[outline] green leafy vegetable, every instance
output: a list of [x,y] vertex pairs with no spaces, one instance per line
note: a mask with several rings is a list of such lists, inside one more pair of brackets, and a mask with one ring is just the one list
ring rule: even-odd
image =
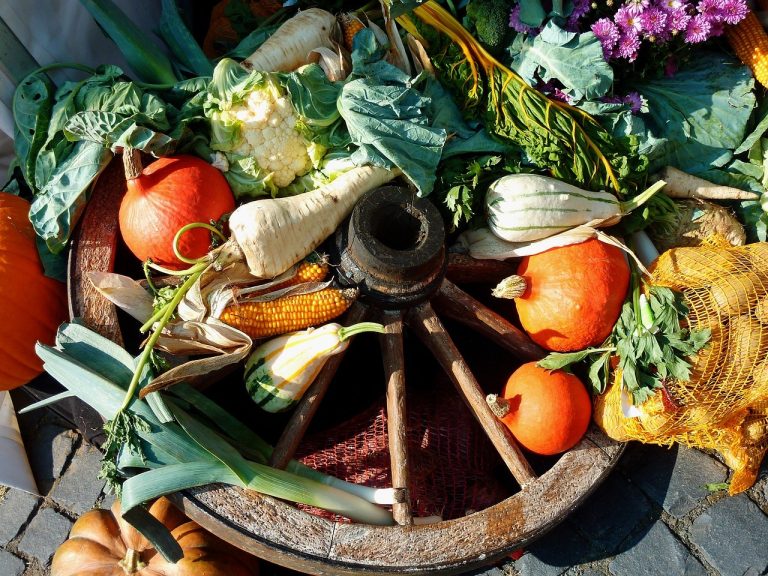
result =
[[611,89],[614,77],[612,68],[604,59],[601,44],[592,32],[579,33],[564,31],[551,19],[537,36],[518,34],[510,49],[512,59],[510,67],[530,84],[534,85],[539,77],[543,81],[557,80],[563,84],[566,92],[576,101],[597,99],[605,95]]

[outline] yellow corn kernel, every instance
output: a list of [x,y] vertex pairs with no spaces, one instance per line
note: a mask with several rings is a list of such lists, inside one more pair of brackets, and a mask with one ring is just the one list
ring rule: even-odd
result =
[[344,37],[343,42],[347,50],[351,51],[354,37],[357,33],[365,27],[362,21],[356,16],[346,13],[339,14],[339,22],[340,22]]
[[257,339],[278,335],[326,323],[339,316],[348,309],[357,297],[357,289],[326,288],[315,292],[288,296],[269,301],[249,302],[227,306],[220,316],[221,321],[244,332],[252,338]]
[[296,284],[306,282],[320,282],[326,279],[329,269],[328,259],[321,255],[320,257],[312,259],[306,259],[302,261],[297,270],[292,283]]
[[731,47],[740,60],[751,69],[756,80],[764,86],[768,87],[768,36],[765,29],[754,12],[750,11],[744,19],[735,25],[727,27],[725,34]]

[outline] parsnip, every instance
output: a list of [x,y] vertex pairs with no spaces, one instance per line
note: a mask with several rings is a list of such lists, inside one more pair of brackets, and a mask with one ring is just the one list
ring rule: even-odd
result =
[[679,199],[728,200],[754,200],[760,197],[756,193],[722,185],[718,185],[707,180],[694,176],[670,166],[666,166],[653,178],[663,180],[667,183],[663,193],[672,198]]
[[218,266],[224,266],[237,260],[245,260],[252,274],[259,278],[272,278],[284,272],[311,252],[337,229],[363,194],[384,184],[399,175],[399,171],[367,165],[346,172],[328,184],[310,192],[283,198],[256,200],[240,206],[232,214],[229,221],[231,239],[212,254]]
[[334,48],[330,36],[336,20],[335,16],[329,12],[318,8],[311,8],[300,12],[288,20],[281,26],[252,54],[242,62],[243,66],[250,69],[269,72],[282,71],[291,71],[309,62],[311,52],[319,47]]

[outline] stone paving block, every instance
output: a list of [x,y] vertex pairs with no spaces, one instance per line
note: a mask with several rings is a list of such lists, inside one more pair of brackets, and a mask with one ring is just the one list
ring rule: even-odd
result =
[[71,528],[72,522],[51,508],[44,508],[35,516],[26,529],[18,545],[19,551],[37,559],[42,565],[47,565],[55,551],[67,538]]
[[4,498],[0,503],[0,542],[0,546],[4,546],[17,535],[22,527],[28,520],[39,504],[40,498],[23,491],[15,489],[9,489]]
[[61,475],[63,468],[73,449],[75,434],[55,424],[46,424],[39,429],[27,444],[30,463],[37,480],[49,480],[57,478]]
[[20,576],[24,573],[25,567],[24,561],[6,550],[0,549],[0,575],[5,576]]
[[522,576],[558,576],[566,571],[569,567],[593,560],[589,553],[591,548],[589,542],[576,532],[568,522],[564,522],[531,545],[523,556],[514,563],[515,569],[519,571]]
[[594,548],[606,553],[613,553],[622,541],[645,519],[651,515],[651,507],[649,502],[638,488],[628,482],[619,474],[611,474],[577,510],[570,518],[583,534],[589,538]]
[[104,480],[100,480],[98,476],[101,464],[101,452],[92,446],[84,444],[76,452],[70,464],[65,472],[55,485],[49,496],[55,501],[69,510],[79,515],[91,509],[95,504],[105,485]]
[[610,573],[618,576],[656,576],[662,574],[680,576],[707,576],[706,569],[690,552],[663,522],[657,521],[650,528],[634,546],[616,556],[609,564]]
[[677,446],[670,449],[663,447],[646,445],[639,448],[633,456],[634,466],[630,463],[629,474],[632,479],[651,500],[660,506],[668,513],[677,518],[681,518],[690,512],[709,495],[705,484],[724,482],[728,474],[727,470],[720,462],[698,450]]
[[722,498],[693,521],[689,532],[691,540],[701,551],[701,556],[723,576],[743,576],[751,570],[756,574],[765,574],[768,568],[768,518],[753,501],[743,495]]

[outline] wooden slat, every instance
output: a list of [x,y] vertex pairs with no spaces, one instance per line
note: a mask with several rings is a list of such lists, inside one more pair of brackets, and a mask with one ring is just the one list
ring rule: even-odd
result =
[[536,479],[536,475],[507,428],[492,413],[485,400],[485,395],[476,379],[429,303],[425,302],[412,308],[409,313],[409,325],[430,350],[454,383],[515,479],[523,487]]
[[486,336],[509,351],[522,360],[528,361],[541,359],[546,355],[545,351],[536,344],[521,330],[516,327],[503,317],[481,303],[446,279],[442,284],[432,301],[437,309],[442,315],[457,321]]
[[393,514],[396,522],[402,525],[409,525],[413,523],[411,510],[408,453],[407,449],[406,388],[402,326],[402,312],[389,312],[384,314],[383,322],[387,331],[380,338],[387,388],[386,400],[387,410],[388,443],[390,452],[392,484],[398,494],[402,493],[402,499],[393,505]]
[[118,217],[119,207],[126,190],[126,185],[121,158],[112,160],[95,182],[93,192],[73,238],[68,265],[68,298],[71,318],[81,318],[87,326],[103,336],[121,345],[124,341],[120,330],[116,307],[105,299],[93,286],[86,276],[92,271],[113,271],[119,232]]
[[[284,469],[288,462],[292,459],[333,379],[343,359],[345,351],[331,357],[327,362],[303,397],[295,408],[270,458],[270,465],[274,467]],[[345,325],[351,325],[363,321],[368,314],[368,308],[356,301],[347,312],[345,318]]]
[[489,283],[496,283],[508,276],[515,274],[518,266],[518,262],[494,260],[479,260],[463,254],[451,253],[448,257],[446,277],[456,284]]

